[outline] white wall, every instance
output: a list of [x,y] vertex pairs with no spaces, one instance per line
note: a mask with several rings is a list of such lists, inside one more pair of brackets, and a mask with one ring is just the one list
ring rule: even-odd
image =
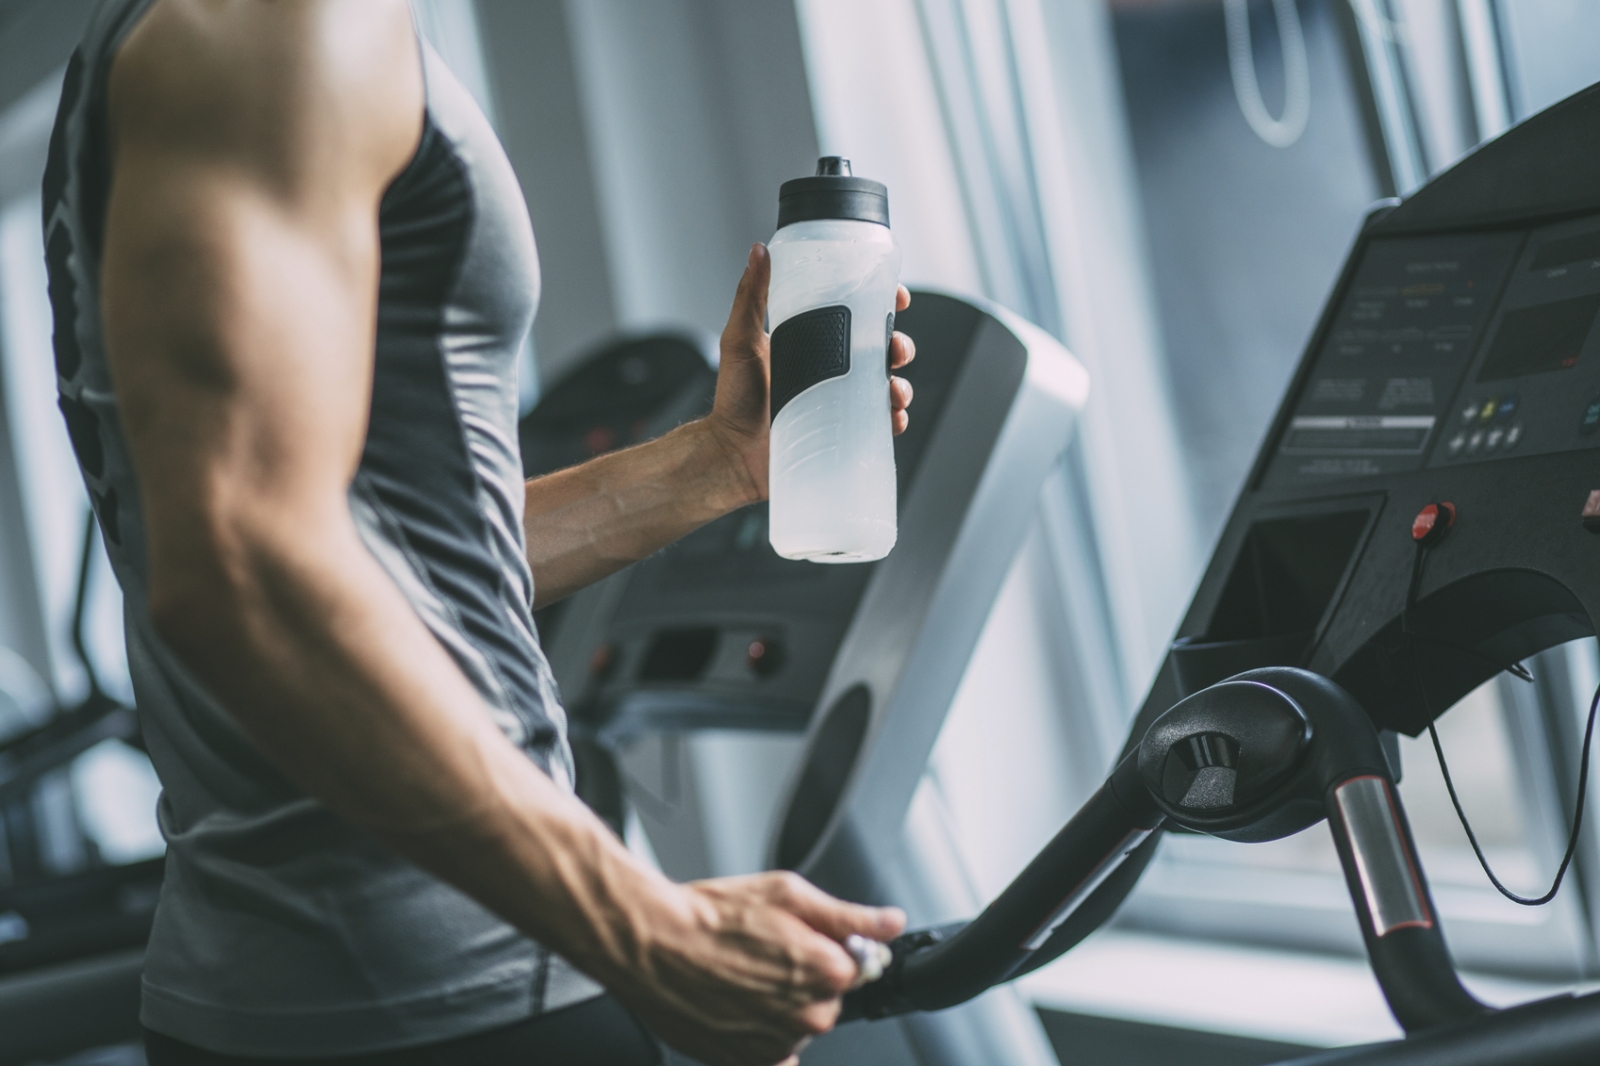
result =
[[783,179],[811,172],[817,148],[794,52],[793,16],[782,5],[737,3],[732,0],[660,0],[645,5],[622,0],[572,0],[567,7],[581,101],[599,198],[601,223],[619,326],[634,329],[678,324],[720,332],[751,242],[768,239],[774,227],[778,186]]

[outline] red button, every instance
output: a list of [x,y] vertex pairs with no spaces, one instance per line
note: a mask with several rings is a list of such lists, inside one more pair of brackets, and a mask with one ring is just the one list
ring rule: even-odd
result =
[[1600,488],[1590,492],[1585,505],[1581,513],[1582,522],[1585,529],[1592,533],[1600,533]]
[[781,642],[769,637],[758,637],[748,646],[746,659],[748,667],[759,677],[767,677],[777,672],[784,663],[784,650]]
[[1455,506],[1449,502],[1429,503],[1421,509],[1413,520],[1411,531],[1412,538],[1417,543],[1431,546],[1441,540],[1453,524],[1456,514]]

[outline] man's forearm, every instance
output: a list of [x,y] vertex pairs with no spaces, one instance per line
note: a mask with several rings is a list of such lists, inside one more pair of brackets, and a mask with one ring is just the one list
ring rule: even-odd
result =
[[610,454],[526,483],[524,522],[538,605],[548,604],[647,556],[710,521],[760,498],[736,449],[709,418],[687,424],[651,442]]
[[328,806],[431,873],[459,888],[605,985],[662,1036],[709,1062],[772,1062],[789,1053],[802,1038],[829,1029],[856,968],[836,942],[853,933],[890,939],[903,927],[902,916],[831,900],[793,875],[772,874],[679,886],[638,862],[592,812],[535,766],[501,734],[471,687],[345,522],[316,522],[303,513],[263,539],[235,531],[221,538],[232,547],[192,551],[152,610],[159,633],[280,769]]

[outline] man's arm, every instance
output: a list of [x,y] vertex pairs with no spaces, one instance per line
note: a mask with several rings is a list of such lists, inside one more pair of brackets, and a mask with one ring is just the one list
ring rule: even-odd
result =
[[[548,604],[643,558],[715,518],[767,496],[770,356],[765,323],[770,264],[766,247],[753,246],[721,339],[717,388],[712,414],[643,444],[529,481],[526,486],[524,522],[537,606]],[[894,434],[906,429],[913,388],[904,378],[893,376],[888,393]],[[891,340],[890,365],[898,370],[915,358],[915,347],[910,338],[896,331]],[[897,312],[909,306],[909,292],[902,286],[897,293]]]
[[360,541],[345,496],[360,458],[370,400],[379,263],[377,212],[384,188],[409,160],[420,134],[424,89],[409,12],[400,0],[300,0],[272,3],[159,0],[118,53],[109,87],[114,173],[105,237],[103,284],[108,356],[145,511],[152,621],[162,638],[285,774],[343,816],[460,887],[606,984],[662,1035],[708,1063],[773,1063],[831,1023],[854,968],[836,941],[851,932],[892,936],[898,917],[832,900],[794,877],[770,876],[677,886],[638,864],[605,827],[498,732],[480,698]]

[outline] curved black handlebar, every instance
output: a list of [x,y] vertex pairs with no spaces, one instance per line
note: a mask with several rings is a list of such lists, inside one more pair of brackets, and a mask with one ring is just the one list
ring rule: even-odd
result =
[[840,1020],[883,1017],[913,1011],[941,1009],[959,1004],[1014,976],[1049,944],[1057,930],[1159,825],[1163,818],[1138,782],[1136,759],[1130,755],[1119,769],[1014,880],[978,917],[968,923],[909,933],[892,944],[894,960],[882,978],[847,996]]
[[973,922],[908,933],[892,944],[894,959],[881,979],[847,995],[840,1021],[951,1007],[1055,958],[1108,918],[1138,878],[1164,820],[1225,839],[1256,842],[1290,835],[1326,817],[1336,841],[1376,975],[1397,1020],[1409,1033],[1490,1013],[1461,986],[1445,946],[1428,889],[1376,730],[1355,700],[1329,679],[1293,668],[1266,668],[1239,675],[1185,699],[1154,722],[1138,747],[1018,877]]

